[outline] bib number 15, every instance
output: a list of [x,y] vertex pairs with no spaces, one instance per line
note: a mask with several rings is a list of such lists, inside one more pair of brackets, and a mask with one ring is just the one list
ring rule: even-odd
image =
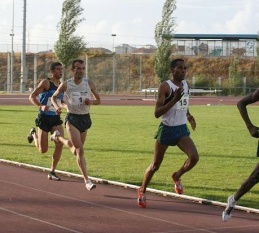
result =
[[188,108],[189,102],[189,95],[183,95],[183,96],[177,103],[177,109],[184,110],[186,110]]

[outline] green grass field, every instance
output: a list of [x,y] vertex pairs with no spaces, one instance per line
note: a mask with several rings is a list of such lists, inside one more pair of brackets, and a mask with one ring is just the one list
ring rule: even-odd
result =
[[[190,134],[197,146],[200,156],[200,160],[196,167],[182,177],[186,195],[225,202],[227,197],[235,191],[250,173],[258,161],[256,154],[257,140],[250,136],[235,106],[191,106],[190,110],[196,119],[197,129]],[[153,157],[154,140],[153,136],[160,121],[153,116],[154,107],[150,106],[93,106],[91,116],[94,124],[89,131],[85,147],[89,175],[95,177],[138,185],[142,182],[143,174]],[[0,150],[1,158],[50,168],[51,156],[54,146],[53,142],[50,142],[49,150],[45,155],[40,154],[32,144],[28,144],[27,137],[29,130],[34,124],[34,120],[37,114],[35,106],[0,106],[1,144]],[[170,147],[167,152],[163,163],[160,169],[153,178],[148,187],[173,192],[171,177],[172,172],[177,170],[183,163],[187,157],[176,147]],[[62,158],[57,169],[80,174],[74,156],[64,147]],[[259,192],[259,187],[257,185],[237,203],[248,207],[259,208],[259,204],[257,200]],[[259,110],[255,105],[248,108],[252,120],[255,124],[259,124],[256,117]],[[61,115],[64,119],[65,114]]]

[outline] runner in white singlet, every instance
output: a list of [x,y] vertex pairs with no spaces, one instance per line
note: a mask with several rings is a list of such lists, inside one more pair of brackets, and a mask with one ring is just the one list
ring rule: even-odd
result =
[[[64,93],[64,101],[67,106],[67,114],[65,122],[66,127],[69,138],[75,148],[75,152],[77,159],[77,163],[82,174],[84,179],[87,190],[91,190],[96,187],[89,179],[87,173],[86,165],[86,161],[84,155],[84,145],[86,138],[87,134],[87,130],[91,127],[92,122],[90,116],[90,105],[99,105],[101,101],[99,95],[97,91],[94,83],[90,80],[84,77],[85,73],[85,65],[83,60],[75,60],[72,64],[72,68],[73,76],[72,78],[62,83],[52,97],[51,100],[58,114],[62,113],[61,112],[61,106],[58,105],[57,98],[60,93]],[[93,95],[93,99],[90,97]]]
[[172,78],[161,83],[158,90],[158,95],[155,108],[155,117],[157,118],[161,117],[161,122],[155,135],[156,143],[155,142],[154,156],[153,160],[146,170],[144,176],[142,184],[138,190],[138,197],[137,202],[140,207],[145,208],[146,206],[146,189],[154,174],[159,168],[163,160],[165,152],[169,146],[178,146],[188,157],[181,168],[177,171],[173,172],[171,176],[174,184],[175,192],[179,194],[183,194],[183,186],[180,178],[185,173],[192,169],[197,164],[199,157],[196,147],[190,136],[190,132],[186,124],[188,120],[193,130],[196,128],[196,123],[194,118],[190,113],[188,108],[189,104],[189,88],[188,83],[184,80],[186,71],[186,66],[184,60],[180,59],[174,59],[171,63]]

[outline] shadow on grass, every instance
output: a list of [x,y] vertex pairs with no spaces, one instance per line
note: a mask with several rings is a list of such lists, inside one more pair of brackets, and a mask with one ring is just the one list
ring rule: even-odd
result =
[[[245,159],[254,160],[256,157],[256,155],[252,156],[254,155],[246,155],[248,156],[240,155],[234,155],[236,156],[231,155],[230,157],[229,155],[229,159],[231,156],[231,159]],[[204,158],[208,157],[206,158],[226,158],[226,155],[214,154],[210,153],[205,155],[204,154],[200,154],[200,157]]]
[[[127,155],[132,154],[137,155],[137,153],[152,155],[153,155],[153,148],[150,149],[152,150],[143,150],[139,149],[139,150],[130,149],[126,149],[112,148],[114,149],[106,148],[98,149],[86,147],[88,146],[86,144],[85,150],[87,151],[111,153],[114,152],[120,152],[123,156],[123,153],[127,153]],[[236,160],[234,159],[241,160],[239,159],[253,160],[257,157],[255,156],[248,155],[246,156],[241,155],[237,155],[235,156],[231,156],[231,160],[232,159]],[[169,151],[171,152],[166,152],[165,156],[165,160],[167,156],[180,156],[187,157],[186,155],[181,152],[175,151]],[[205,158],[205,157],[210,158],[226,158],[226,155],[212,154],[211,153],[208,155],[200,155],[200,157]]]
[[1,146],[5,146],[16,147],[26,147],[30,146],[31,148],[32,144],[28,144],[28,142],[25,142],[25,144],[15,144],[7,143],[9,144],[5,143],[1,143]]
[[[86,153],[89,152],[95,152],[108,153],[119,152],[120,154],[120,156],[130,156],[128,155],[137,156],[151,156],[153,155],[153,151],[145,150],[137,149],[139,150],[129,149],[122,149],[112,148],[114,149],[106,148],[99,149],[93,148],[89,148],[86,144],[85,149]],[[27,147],[32,145],[27,143],[29,142],[26,141],[25,144],[19,144],[5,143],[1,143],[1,146],[22,147]],[[241,156],[235,155],[237,156],[231,156],[232,159],[237,160],[243,159],[250,160],[255,160],[256,156],[254,156],[254,157],[250,155],[246,156]],[[166,160],[166,156],[180,156],[187,157],[181,151],[180,153],[177,151],[169,151],[171,152],[165,154],[165,158]],[[211,154],[207,155],[201,155],[201,157],[216,158],[225,158],[225,155]],[[5,124],[10,124],[8,123],[2,123]],[[2,124],[1,121],[0,124]],[[66,149],[65,146],[64,149]]]
[[[87,143],[85,146],[85,150],[88,151],[105,152],[107,153],[112,152],[119,152],[123,154],[123,153],[127,153],[127,155],[132,154],[137,155],[137,153],[146,154],[151,155],[152,156],[154,152],[153,151],[153,147],[148,150],[144,150],[138,149],[139,150],[133,149],[126,149],[113,147],[112,150],[109,146],[108,148],[102,147],[102,149],[96,148],[94,148],[88,147]],[[184,152],[180,152],[176,150],[171,150],[173,151],[167,152],[166,151],[165,158],[168,156],[187,156],[182,153]]]
[[27,113],[31,112],[29,113],[33,113],[37,114],[37,110],[35,111],[36,110],[31,110],[21,109],[23,110],[19,109],[1,109],[0,107],[0,112],[16,112],[24,114],[26,112]]

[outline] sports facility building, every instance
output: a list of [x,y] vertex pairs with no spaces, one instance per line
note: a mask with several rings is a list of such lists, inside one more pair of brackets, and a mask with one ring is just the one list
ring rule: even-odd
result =
[[259,35],[255,34],[175,34],[173,40],[173,44],[175,44],[175,53],[179,55],[192,56],[196,56],[198,55],[218,57],[223,56],[223,57],[230,56],[255,57],[257,56],[257,52],[259,40]]

